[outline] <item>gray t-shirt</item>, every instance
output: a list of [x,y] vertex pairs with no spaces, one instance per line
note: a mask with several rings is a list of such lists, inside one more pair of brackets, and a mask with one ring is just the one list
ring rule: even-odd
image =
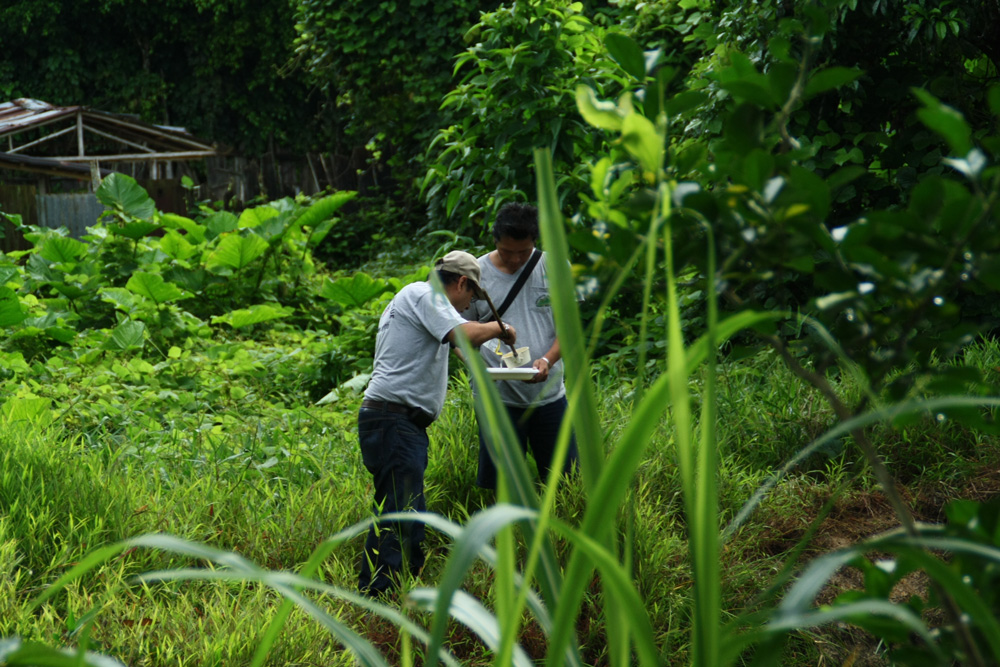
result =
[[[536,360],[544,356],[556,339],[554,318],[550,302],[545,253],[543,253],[521,290],[501,318],[505,322],[510,324],[518,331],[515,348],[530,347],[531,362],[524,366],[529,367]],[[543,383],[529,383],[521,381],[496,382],[503,404],[519,407],[547,404],[565,395],[563,376],[563,364],[561,360],[551,368],[548,379]],[[481,270],[481,285],[489,294],[498,309],[524,268],[511,275],[502,272],[494,266],[487,253],[479,258]],[[480,346],[480,355],[488,367],[505,367],[501,359],[501,354],[511,351],[505,343],[500,345],[500,354],[496,354],[499,340],[494,338]],[[467,320],[484,321],[491,319],[492,312],[485,300],[477,300],[462,314]]]
[[449,347],[444,339],[450,331],[465,322],[443,293],[434,290],[429,282],[420,282],[407,285],[398,292],[382,313],[376,338],[373,373],[365,393],[366,398],[397,403],[419,408],[436,418],[442,410],[446,396]]

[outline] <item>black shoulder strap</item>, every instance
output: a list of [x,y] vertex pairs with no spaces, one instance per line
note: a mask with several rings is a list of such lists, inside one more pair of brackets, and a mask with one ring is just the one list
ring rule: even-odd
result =
[[542,253],[536,248],[527,262],[518,278],[503,302],[497,309],[497,314],[502,317],[506,310],[508,309],[528,278],[541,257]]

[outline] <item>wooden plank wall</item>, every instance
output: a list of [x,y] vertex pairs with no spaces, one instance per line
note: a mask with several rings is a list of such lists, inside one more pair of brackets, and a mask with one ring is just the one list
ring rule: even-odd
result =
[[[0,210],[8,213],[17,214],[22,217],[22,224],[38,225],[37,204],[36,198],[37,190],[34,185],[0,185]],[[3,237],[0,241],[0,251],[9,252],[28,249],[30,246],[10,222],[3,218],[0,227]]]

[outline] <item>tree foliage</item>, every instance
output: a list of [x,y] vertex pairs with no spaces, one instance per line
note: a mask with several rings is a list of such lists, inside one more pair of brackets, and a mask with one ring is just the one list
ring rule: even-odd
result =
[[330,0],[298,0],[295,6],[295,46],[298,62],[310,80],[329,93],[338,130],[349,145],[368,147],[377,161],[391,161],[397,178],[406,173],[407,163],[419,154],[430,131],[436,126],[441,99],[450,88],[451,57],[460,49],[462,34],[474,20],[479,10],[494,3],[477,0],[389,0],[377,2]]
[[31,97],[62,105],[83,104],[111,112],[133,113],[150,122],[182,125],[191,131],[253,154],[267,151],[271,142],[304,150],[314,147],[324,130],[321,111],[323,99],[301,80],[280,75],[291,57],[294,32],[291,8],[286,0],[165,0],[156,3],[155,12],[147,3],[122,0],[17,0],[0,7],[0,99]]

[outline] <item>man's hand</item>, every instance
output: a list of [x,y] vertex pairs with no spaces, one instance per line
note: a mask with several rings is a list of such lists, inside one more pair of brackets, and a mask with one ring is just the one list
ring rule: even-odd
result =
[[501,323],[500,328],[499,339],[509,345],[513,345],[516,341],[516,331],[513,326],[507,323]]
[[502,329],[497,322],[482,323],[478,322],[465,322],[449,332],[445,338],[446,342],[457,343],[454,332],[461,329],[473,347],[478,347],[490,339],[497,338],[512,345],[516,340],[516,331],[514,327],[505,323]]
[[538,372],[535,376],[528,380],[523,381],[527,383],[540,383],[546,381],[548,378],[551,367],[546,357],[542,357],[533,361],[533,366]]

